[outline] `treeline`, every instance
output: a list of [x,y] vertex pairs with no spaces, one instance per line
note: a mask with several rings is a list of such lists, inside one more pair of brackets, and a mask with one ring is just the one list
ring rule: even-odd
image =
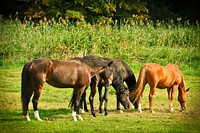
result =
[[111,23],[115,22],[119,22],[122,20],[136,19],[143,20],[147,18],[154,20],[176,20],[178,17],[182,20],[190,20],[193,22],[200,19],[199,9],[200,1],[198,0],[175,0],[177,1],[171,0],[158,0],[160,1],[154,0],[1,0],[1,13],[2,17],[12,19],[16,17],[23,21],[25,19],[32,20],[36,21],[45,18],[50,19],[54,18],[55,19],[63,18],[67,21],[75,22],[76,21],[81,21],[93,23],[109,22]]

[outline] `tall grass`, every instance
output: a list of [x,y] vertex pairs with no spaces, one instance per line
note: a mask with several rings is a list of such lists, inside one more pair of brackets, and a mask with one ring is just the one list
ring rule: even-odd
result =
[[29,60],[36,58],[45,58],[68,59],[75,56],[90,55],[92,54],[109,57],[118,57],[124,59],[127,63],[132,64],[137,63],[141,64],[151,62],[159,63],[163,65],[170,63],[174,63],[182,67],[188,68],[192,71],[199,69],[200,59],[200,54],[199,50],[200,46],[200,31],[199,24],[191,25],[187,21],[183,24],[176,24],[173,22],[162,22],[158,21],[155,23],[148,21],[144,22],[140,21],[134,21],[130,24],[125,22],[119,26],[118,24],[108,25],[110,24],[99,24],[93,25],[82,23],[70,24],[61,19],[59,23],[52,20],[48,20],[41,20],[39,24],[36,24],[32,21],[27,21],[23,24],[17,20],[13,21],[9,21],[1,20],[0,23],[1,33],[0,62],[1,66],[16,65],[16,64],[20,65]]

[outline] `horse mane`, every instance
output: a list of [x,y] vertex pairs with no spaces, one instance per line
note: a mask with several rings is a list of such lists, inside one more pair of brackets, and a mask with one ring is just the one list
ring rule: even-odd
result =
[[130,67],[122,60],[120,58],[119,60],[123,65],[125,68],[128,75],[127,76],[125,79],[126,85],[127,83],[128,88],[133,88],[131,87],[135,86],[136,82],[136,79],[134,74]]
[[[130,67],[122,60],[118,58],[113,58],[113,61],[116,62],[120,62],[118,63],[122,65],[119,66],[114,63],[113,68],[114,66],[115,68],[114,67],[115,71],[119,73],[117,74],[121,76],[123,81],[125,81],[129,89],[133,87],[136,83],[136,79],[134,74]],[[121,69],[118,67],[122,67]],[[119,71],[120,69],[120,72],[118,72]]]
[[74,60],[78,60],[85,63],[90,66],[95,67],[106,67],[108,63],[112,61],[111,59],[99,57],[97,56],[85,56],[81,58],[79,57],[73,58]]
[[122,93],[126,91],[126,87],[124,85],[122,78],[119,74],[120,73],[115,73],[115,80],[113,80],[113,86],[116,91],[117,95],[118,93]]

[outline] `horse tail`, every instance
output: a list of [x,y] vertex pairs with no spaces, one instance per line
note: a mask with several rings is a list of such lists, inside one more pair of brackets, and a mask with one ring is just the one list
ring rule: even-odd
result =
[[21,80],[21,98],[22,104],[23,114],[26,115],[28,107],[26,106],[28,106],[27,103],[27,97],[28,93],[29,89],[28,91],[28,86],[30,83],[28,74],[28,70],[30,63],[26,63],[28,64],[25,64],[22,71]]
[[68,103],[68,107],[73,108],[75,101],[75,92],[73,88],[73,91],[71,99],[69,105]]
[[141,94],[142,93],[147,82],[146,79],[146,71],[148,67],[148,65],[145,65],[141,68],[138,80],[136,84],[129,92],[129,97],[131,102],[134,103],[140,98]]

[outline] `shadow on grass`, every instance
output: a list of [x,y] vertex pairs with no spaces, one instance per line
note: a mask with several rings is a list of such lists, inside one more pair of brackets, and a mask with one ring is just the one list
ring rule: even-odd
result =
[[72,109],[68,109],[62,108],[59,109],[40,109],[39,111],[41,118],[43,118],[45,120],[51,120],[59,118],[63,118],[69,116],[69,113],[71,117]]
[[[44,120],[52,120],[62,118],[68,117],[70,116],[71,118],[71,114],[72,110],[70,109],[61,108],[59,109],[39,109],[39,111],[40,117]],[[0,113],[0,122],[4,122],[8,121],[6,122],[13,121],[11,122],[18,121],[24,121],[25,119],[25,118],[22,114],[22,112],[18,110],[19,111],[11,111],[1,110]],[[34,114],[33,110],[30,110],[29,113],[31,119],[34,119]]]

